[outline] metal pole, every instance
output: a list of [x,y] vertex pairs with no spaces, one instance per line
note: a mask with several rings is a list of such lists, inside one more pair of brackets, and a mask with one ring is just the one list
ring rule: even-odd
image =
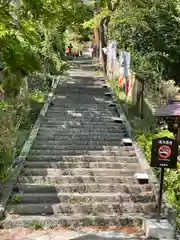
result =
[[161,211],[162,197],[163,187],[164,173],[164,168],[162,168],[161,171],[160,180],[159,195],[158,199],[157,214],[157,222],[160,222],[161,216]]

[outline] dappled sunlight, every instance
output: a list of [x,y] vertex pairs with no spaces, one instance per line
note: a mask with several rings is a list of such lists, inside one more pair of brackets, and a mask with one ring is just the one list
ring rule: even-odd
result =
[[56,95],[56,99],[67,99],[67,96],[65,95]]
[[67,110],[68,115],[70,115],[74,117],[83,117],[83,114],[82,113],[78,113],[74,111],[70,110]]

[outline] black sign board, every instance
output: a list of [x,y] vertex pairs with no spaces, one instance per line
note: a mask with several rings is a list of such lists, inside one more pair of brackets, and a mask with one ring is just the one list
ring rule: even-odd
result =
[[163,137],[164,138],[159,138],[153,139],[152,144],[151,157],[151,161],[150,165],[151,167],[170,168],[177,168],[177,164],[178,148],[178,144],[176,140],[171,138]]

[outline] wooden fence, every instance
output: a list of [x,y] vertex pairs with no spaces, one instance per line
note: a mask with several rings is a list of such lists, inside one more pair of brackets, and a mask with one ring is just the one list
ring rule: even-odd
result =
[[[179,87],[174,86],[174,82],[172,80],[167,82],[163,81],[156,83],[158,84],[153,84],[147,83],[142,79],[139,78],[136,73],[131,70],[130,69],[129,79],[130,83],[130,87],[129,92],[127,98],[128,102],[132,104],[137,106],[139,110],[139,114],[143,112],[143,115],[149,117],[149,113],[153,114],[156,110],[156,109],[161,107],[168,103],[168,101],[176,96],[180,93]],[[119,59],[114,60],[110,62],[109,58],[108,56],[107,69],[107,74],[109,79],[116,81],[117,86],[118,84],[118,79],[120,76],[120,64]]]

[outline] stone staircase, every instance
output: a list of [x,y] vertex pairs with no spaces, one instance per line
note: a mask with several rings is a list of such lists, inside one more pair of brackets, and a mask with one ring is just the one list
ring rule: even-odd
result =
[[40,129],[28,156],[22,172],[21,173],[7,205],[7,216],[4,222],[4,227],[11,228],[9,227],[31,226],[34,221],[39,222],[49,227],[56,226],[74,227],[92,225],[100,226],[104,225],[123,226],[140,224],[145,215],[150,216],[156,211],[156,205],[154,193],[150,184],[140,184],[133,174],[139,172],[143,172],[136,156],[133,146],[125,146],[121,140],[128,135],[123,123],[113,121],[113,117],[118,117],[116,110],[109,107],[109,103],[113,99],[103,94],[108,91],[100,86],[101,84],[91,76],[91,72],[79,69],[74,69],[70,71],[71,78],[64,82],[60,83],[55,93],[54,105],[49,108],[46,115],[43,119]]

